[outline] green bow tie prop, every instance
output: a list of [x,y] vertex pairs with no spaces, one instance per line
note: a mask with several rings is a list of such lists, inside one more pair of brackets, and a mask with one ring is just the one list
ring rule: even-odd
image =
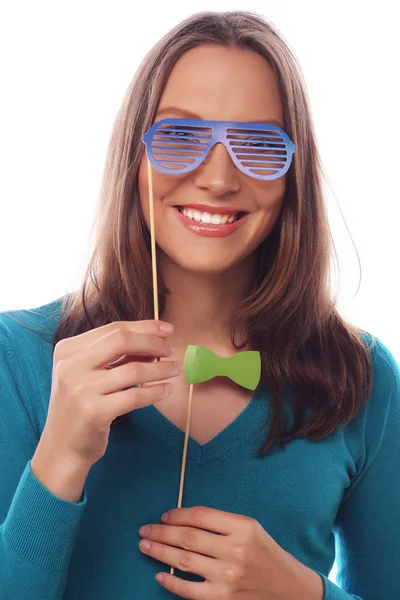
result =
[[240,352],[230,357],[219,357],[207,348],[194,345],[188,345],[184,359],[184,375],[187,383],[192,384],[207,381],[217,376],[226,376],[239,385],[248,389],[253,390],[257,387],[261,374],[261,361],[260,352],[256,351],[246,351]]

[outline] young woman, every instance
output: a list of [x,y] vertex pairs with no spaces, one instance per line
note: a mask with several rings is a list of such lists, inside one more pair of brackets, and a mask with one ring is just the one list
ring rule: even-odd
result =
[[[295,58],[273,25],[249,12],[203,12],[186,19],[161,39],[145,57],[127,93],[113,129],[96,223],[96,243],[81,289],[34,310],[0,314],[0,474],[0,599],[92,600],[186,598],[196,600],[379,600],[398,597],[400,586],[400,370],[392,354],[379,339],[345,321],[329,291],[330,237],[321,181],[321,169],[304,80]],[[253,393],[221,376],[195,386],[183,505],[176,509],[188,395],[181,364],[188,344],[201,345],[226,358],[246,349],[261,351],[263,378]],[[148,161],[151,157],[161,320],[154,320],[150,236]],[[160,131],[178,151],[167,156],[157,153]],[[336,555],[339,585],[327,579]]]

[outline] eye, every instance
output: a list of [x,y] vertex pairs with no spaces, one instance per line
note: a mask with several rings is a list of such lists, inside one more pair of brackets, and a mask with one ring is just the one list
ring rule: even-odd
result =
[[264,154],[278,154],[282,149],[279,145],[266,141],[267,142],[259,141],[247,141],[242,141],[234,145],[250,149],[251,148],[255,148],[262,149]]
[[193,137],[190,131],[171,131],[167,129],[164,129],[163,131],[163,135],[167,135],[173,137]]
[[250,142],[249,144],[245,144],[247,145],[259,147],[264,147],[262,148],[268,147],[268,144],[267,144],[263,142]]
[[244,139],[238,145],[250,147],[257,147],[265,149],[273,149],[276,145],[275,143],[270,141],[271,140],[261,140],[257,137],[253,138],[249,137]]

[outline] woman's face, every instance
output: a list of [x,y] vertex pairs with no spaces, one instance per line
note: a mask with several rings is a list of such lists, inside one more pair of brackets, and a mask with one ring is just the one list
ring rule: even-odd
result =
[[[223,144],[217,143],[202,162],[195,170],[185,174],[164,174],[152,167],[155,230],[156,242],[163,252],[163,258],[193,272],[210,273],[220,273],[237,266],[251,255],[272,229],[279,215],[285,191],[285,176],[272,180],[260,180],[244,174],[233,162]],[[250,50],[234,49],[210,44],[206,44],[187,51],[176,63],[171,73],[159,103],[153,123],[167,117],[194,118],[206,120],[275,122],[284,130],[283,114],[277,82],[267,62],[258,54]],[[248,213],[234,230],[227,235],[210,235],[201,230],[200,223],[183,216],[177,207],[187,206],[206,205],[213,214],[217,208]],[[147,154],[144,150],[139,169],[139,189],[141,205],[145,220],[149,229],[149,200]],[[173,107],[193,113],[186,115],[175,112]]]

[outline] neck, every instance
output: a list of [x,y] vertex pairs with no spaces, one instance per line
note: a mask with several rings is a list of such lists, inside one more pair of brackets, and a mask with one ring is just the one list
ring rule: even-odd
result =
[[[249,284],[254,276],[254,260],[250,258],[226,272],[220,273],[198,273],[189,271],[180,267],[163,256],[159,262],[163,279],[169,291],[166,300],[164,310],[160,318],[174,325],[174,333],[172,341],[177,348],[186,348],[188,344],[193,344],[206,347],[216,352],[223,354],[233,349],[231,341],[230,320],[236,309],[238,300],[242,297],[244,288]],[[247,341],[246,332],[241,330],[235,340],[237,345]]]

